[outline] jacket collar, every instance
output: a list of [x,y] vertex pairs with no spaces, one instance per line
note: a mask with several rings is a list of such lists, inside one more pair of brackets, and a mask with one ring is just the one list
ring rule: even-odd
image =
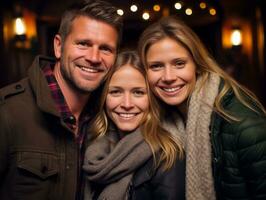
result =
[[55,63],[55,59],[43,56],[37,56],[33,62],[32,66],[28,69],[28,74],[32,89],[36,97],[36,101],[39,108],[43,111],[59,117],[60,117],[60,115],[56,108],[56,106],[51,94],[51,92],[46,80],[45,76],[42,71],[42,68],[48,65],[54,65]]
[[[225,107],[226,107],[229,102],[230,104],[232,97],[233,99],[234,93],[232,89],[231,87],[229,90],[224,96],[222,100],[222,106]],[[219,86],[219,92],[222,90],[225,84],[225,82],[222,78]]]

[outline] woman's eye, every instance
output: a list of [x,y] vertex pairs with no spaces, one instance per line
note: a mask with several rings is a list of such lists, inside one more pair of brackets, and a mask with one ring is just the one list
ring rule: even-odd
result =
[[149,64],[149,69],[154,70],[158,70],[162,68],[164,66],[161,64],[151,64],[150,66]]
[[175,61],[175,63],[174,63],[176,67],[181,68],[185,66],[186,62],[184,61],[182,61],[178,60],[180,61]]

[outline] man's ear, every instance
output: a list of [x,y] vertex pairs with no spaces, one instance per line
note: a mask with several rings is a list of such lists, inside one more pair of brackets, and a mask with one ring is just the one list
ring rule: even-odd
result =
[[59,59],[61,58],[62,50],[62,44],[63,46],[62,41],[62,39],[60,35],[58,34],[56,34],[54,38],[54,53],[56,58]]

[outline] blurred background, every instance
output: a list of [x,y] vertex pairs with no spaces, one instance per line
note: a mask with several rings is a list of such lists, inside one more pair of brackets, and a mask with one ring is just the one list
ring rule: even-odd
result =
[[[222,67],[237,80],[255,93],[265,106],[266,104],[266,48],[266,0],[158,0],[108,0],[119,8],[118,13],[124,17],[125,22],[122,43],[122,48],[135,48],[140,34],[146,26],[164,16],[175,15],[181,18],[197,33],[208,49]],[[66,7],[72,4],[76,0],[1,0],[0,11],[0,52],[1,60],[0,87],[16,81],[26,76],[28,69],[36,55],[43,54],[53,56],[53,37],[57,32],[61,15]]]

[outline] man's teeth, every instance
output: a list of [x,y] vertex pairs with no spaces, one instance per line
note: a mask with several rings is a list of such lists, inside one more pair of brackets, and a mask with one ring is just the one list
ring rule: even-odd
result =
[[119,116],[125,118],[130,118],[135,116],[137,114],[125,113],[119,113]]
[[80,68],[84,71],[93,73],[98,72],[98,70],[84,67],[82,67]]
[[169,92],[173,92],[178,90],[182,87],[180,86],[172,88],[162,88],[164,91]]

